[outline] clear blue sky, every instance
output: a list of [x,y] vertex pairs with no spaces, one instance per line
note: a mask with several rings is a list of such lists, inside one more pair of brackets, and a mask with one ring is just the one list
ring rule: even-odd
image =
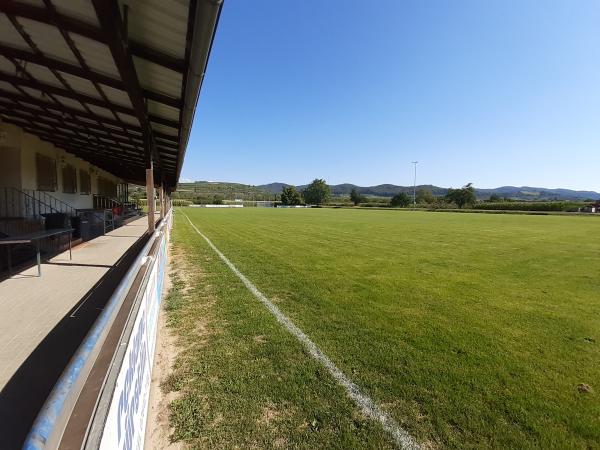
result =
[[198,107],[181,179],[227,181],[260,184],[276,181],[303,184],[319,176],[332,184],[347,182],[363,185],[386,183],[412,184],[412,160],[419,160],[418,183],[457,187],[470,181],[483,188],[510,184],[600,190],[600,0],[377,0],[226,0],[224,5]]

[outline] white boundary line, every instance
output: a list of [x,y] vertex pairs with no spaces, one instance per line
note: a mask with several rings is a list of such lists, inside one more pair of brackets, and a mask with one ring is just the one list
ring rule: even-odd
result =
[[282,325],[304,345],[312,357],[324,366],[338,383],[345,389],[349,397],[353,400],[366,416],[378,421],[387,432],[391,434],[393,439],[399,448],[409,450],[417,450],[421,447],[408,432],[399,426],[395,420],[367,395],[361,392],[360,388],[347,377],[318,347],[304,332],[300,329],[275,305],[248,280],[228,259],[192,222],[186,214],[182,213],[196,232],[200,235],[222,260],[242,282],[246,287],[275,317]]

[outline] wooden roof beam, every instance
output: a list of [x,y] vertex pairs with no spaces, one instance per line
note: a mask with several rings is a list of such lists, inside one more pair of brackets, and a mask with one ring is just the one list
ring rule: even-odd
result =
[[[93,5],[106,41],[125,87],[142,130],[148,146],[148,161],[155,160],[159,169],[160,179],[165,175],[160,172],[160,157],[158,153],[149,116],[129,47],[126,29],[122,20],[118,2],[114,0],[92,0]],[[178,121],[174,128],[179,129]]]
[[[185,63],[183,59],[176,58],[136,42],[133,41],[128,44],[132,54],[136,56],[170,69],[182,74],[185,70]],[[55,25],[46,8],[20,2],[9,0],[2,0],[0,3],[0,11],[5,13],[51,25]],[[75,18],[70,17],[60,14],[60,20],[65,30],[71,32],[75,33],[93,40],[107,44],[106,36],[103,30]]]
[[[56,59],[0,44],[0,55],[9,58],[14,58],[23,61],[36,64],[76,76],[120,90],[125,91],[125,88],[121,80],[90,70],[83,69],[82,67]],[[156,92],[146,89],[142,89],[144,95],[147,99],[179,109],[182,105],[181,100]]]
[[[0,73],[0,80],[5,81],[14,85],[19,85],[39,90],[45,93],[57,95],[75,100],[81,102],[101,107],[109,110],[113,109],[117,112],[133,116],[136,116],[136,111],[128,107],[114,103],[105,101],[101,99],[56,86],[43,83],[29,79],[16,76],[5,73]],[[178,128],[178,121],[163,118],[158,116],[150,115],[149,120],[169,127]]]
[[[0,88],[0,103],[5,99],[18,102],[23,102],[41,107],[58,111],[65,114],[74,115],[91,120],[98,121],[118,127],[122,126],[121,122],[115,120],[108,117],[101,116],[94,114],[90,114],[80,110],[62,105],[59,105],[35,98],[17,94]],[[156,137],[170,141],[174,143],[178,142],[177,137],[165,133],[155,132]],[[126,124],[131,129],[141,133],[142,131],[139,125]],[[91,124],[85,123],[85,127]],[[52,115],[54,118],[56,115]]]

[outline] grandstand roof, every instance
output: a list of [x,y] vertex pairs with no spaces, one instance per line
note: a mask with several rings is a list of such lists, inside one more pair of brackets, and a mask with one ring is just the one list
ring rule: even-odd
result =
[[170,189],[175,187],[180,174],[197,101],[223,0],[1,0],[0,5],[0,115],[3,121],[12,123],[130,182],[143,184],[150,154],[154,162],[156,182],[162,181]]

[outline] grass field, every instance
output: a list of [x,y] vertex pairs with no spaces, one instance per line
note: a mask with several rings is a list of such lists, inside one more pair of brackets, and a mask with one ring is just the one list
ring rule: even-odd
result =
[[184,208],[176,212],[174,234],[175,287],[167,300],[169,325],[182,349],[165,389],[179,392],[170,412],[175,438],[199,447],[358,447],[387,448],[393,443],[376,422],[365,419],[327,372],[282,328],[190,226],[182,212],[264,293],[331,358],[333,362],[427,448],[600,448],[600,220],[594,217],[529,216],[385,211],[307,209],[264,209],[216,210]]

